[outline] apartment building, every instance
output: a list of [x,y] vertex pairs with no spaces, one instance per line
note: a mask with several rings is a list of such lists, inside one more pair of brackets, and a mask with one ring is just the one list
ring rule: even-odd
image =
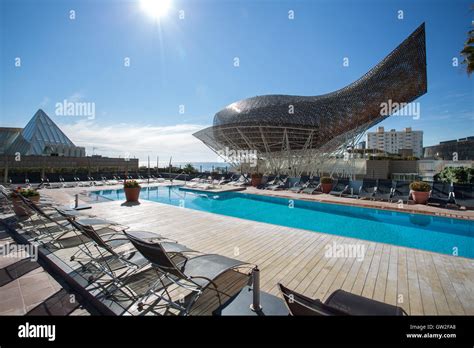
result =
[[409,127],[401,131],[397,131],[394,129],[385,132],[384,127],[378,127],[377,132],[367,132],[367,149],[376,149],[391,154],[401,154],[405,155],[409,153],[419,158],[423,157],[423,131],[416,131]]

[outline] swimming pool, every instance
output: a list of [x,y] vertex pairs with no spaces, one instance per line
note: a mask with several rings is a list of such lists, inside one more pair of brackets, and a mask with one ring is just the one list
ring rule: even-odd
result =
[[[414,248],[452,255],[474,258],[474,222],[465,220],[440,217],[342,205],[289,199],[236,192],[217,193],[203,193],[171,186],[142,188],[140,197],[151,201],[229,216],[319,232]],[[92,192],[107,198],[115,200],[125,200],[124,191],[120,190],[103,190]]]

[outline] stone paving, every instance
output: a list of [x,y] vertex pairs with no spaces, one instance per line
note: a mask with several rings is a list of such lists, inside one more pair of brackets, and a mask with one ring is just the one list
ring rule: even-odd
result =
[[0,226],[0,245],[2,252],[0,256],[0,315],[86,315],[90,313],[86,310],[81,308],[75,295],[66,290],[37,262],[32,259],[29,254],[20,249],[13,250],[19,246],[5,230],[4,226]]

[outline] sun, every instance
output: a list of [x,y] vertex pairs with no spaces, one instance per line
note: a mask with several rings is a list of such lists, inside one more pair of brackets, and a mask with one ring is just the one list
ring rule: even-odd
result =
[[170,8],[171,2],[171,0],[140,0],[140,3],[142,8],[147,14],[156,19],[158,19],[162,17],[167,13]]

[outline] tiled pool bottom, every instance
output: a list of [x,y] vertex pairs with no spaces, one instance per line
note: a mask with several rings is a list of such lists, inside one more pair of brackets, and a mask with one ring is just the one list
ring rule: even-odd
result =
[[[261,222],[325,233],[414,248],[446,254],[470,258],[474,258],[474,221],[398,212],[360,207],[296,200],[235,192],[217,193],[205,193],[188,190],[183,190],[175,186],[143,187],[140,198],[161,203]],[[125,200],[125,193],[121,190],[102,190],[93,192],[112,200]]]

